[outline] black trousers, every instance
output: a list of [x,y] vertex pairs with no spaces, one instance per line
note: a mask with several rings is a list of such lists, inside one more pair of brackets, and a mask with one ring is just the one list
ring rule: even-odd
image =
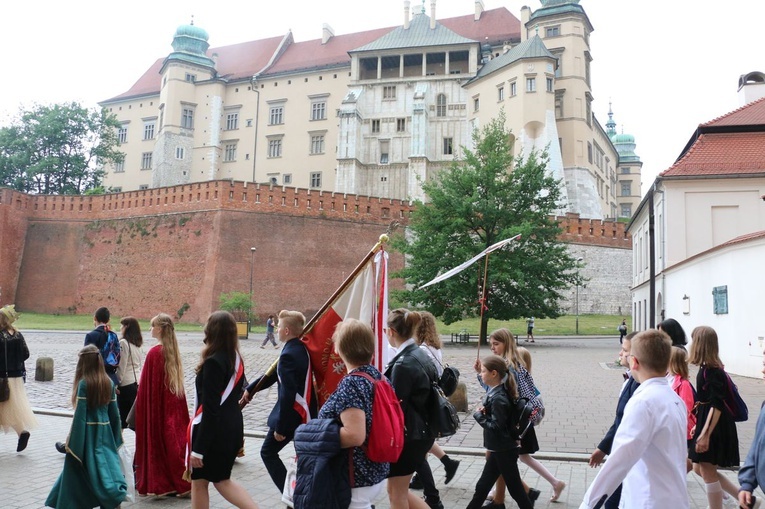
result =
[[519,454],[517,449],[511,451],[489,452],[482,474],[476,485],[475,494],[466,509],[478,509],[482,507],[489,492],[500,474],[504,479],[509,493],[520,509],[532,509],[532,504],[524,490],[517,463]]
[[436,489],[433,474],[426,457],[426,458],[416,471],[417,475],[423,486],[423,492],[427,500],[434,501],[440,500],[440,495],[438,490]]
[[117,400],[123,430],[127,427],[126,419],[135,401],[137,394],[138,386],[137,382],[129,385],[119,387],[119,393],[117,396]]
[[277,487],[280,493],[283,492],[286,479],[287,471],[286,467],[279,457],[279,452],[292,440],[293,436],[287,436],[281,443],[274,438],[274,430],[270,428],[261,448],[261,457],[266,468],[272,480]]

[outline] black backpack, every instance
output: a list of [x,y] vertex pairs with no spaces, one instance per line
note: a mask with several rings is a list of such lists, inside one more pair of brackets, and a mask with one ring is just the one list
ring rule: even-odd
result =
[[532,403],[526,398],[519,398],[515,400],[511,400],[511,413],[509,422],[511,434],[519,440],[523,438],[533,424],[531,419],[534,409]]

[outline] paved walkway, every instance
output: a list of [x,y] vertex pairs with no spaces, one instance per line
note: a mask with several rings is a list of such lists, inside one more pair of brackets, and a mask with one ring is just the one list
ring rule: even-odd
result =
[[[618,341],[614,338],[538,338],[536,343],[528,345],[534,358],[533,374],[545,400],[548,415],[537,431],[541,449],[537,456],[553,474],[567,482],[568,487],[559,503],[549,503],[550,485],[522,464],[521,470],[527,483],[543,492],[535,507],[576,508],[597,471],[589,468],[585,460],[612,421],[616,398],[621,382],[621,370],[611,366],[618,352]],[[49,490],[61,470],[64,458],[54,450],[53,443],[65,437],[70,425],[71,408],[68,403],[76,356],[84,336],[84,332],[45,332],[29,331],[25,333],[31,352],[27,389],[40,421],[40,428],[33,431],[28,449],[22,453],[15,453],[16,438],[11,435],[0,435],[0,508],[41,508]],[[265,472],[258,453],[265,428],[264,423],[276,395],[275,389],[269,389],[257,397],[245,410],[245,426],[247,430],[246,456],[236,462],[233,477],[241,481],[263,508],[282,508],[278,493]],[[466,506],[483,466],[481,430],[468,414],[463,414],[463,428],[454,436],[442,442],[449,454],[462,462],[455,479],[447,486],[443,486],[443,471],[437,460],[431,460],[446,508],[461,508]],[[445,361],[459,368],[467,385],[471,408],[480,400],[481,391],[473,376],[472,364],[476,354],[475,347],[446,344],[444,352]],[[736,382],[754,415],[739,427],[742,459],[752,439],[756,417],[764,393],[759,380],[735,377]],[[276,357],[279,352],[271,347],[259,349],[263,336],[257,335],[241,345],[249,377],[258,376]],[[202,345],[201,334],[184,333],[180,337],[188,391],[192,386],[192,374]],[[54,357],[55,363],[54,382],[34,382],[34,360],[42,356]],[[188,499],[140,499],[130,507],[143,508],[191,507]],[[688,478],[688,491],[693,507],[706,508],[703,482],[692,473]],[[212,498],[212,508],[231,507],[216,494]],[[132,448],[134,441],[133,432],[125,431],[125,441]],[[376,507],[389,508],[387,501],[382,497]],[[727,471],[726,475],[735,480],[735,473]],[[282,455],[286,458],[291,452],[288,447]],[[509,496],[507,506],[514,506]],[[150,338],[146,345],[154,345]]]

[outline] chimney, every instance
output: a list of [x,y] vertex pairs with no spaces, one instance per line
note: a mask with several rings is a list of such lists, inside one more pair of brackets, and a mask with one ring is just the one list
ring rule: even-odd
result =
[[403,27],[408,30],[409,29],[410,19],[410,0],[405,0],[404,3],[404,23]]
[[322,26],[322,45],[326,44],[335,34],[333,28],[332,30],[331,26],[326,23],[325,22]]
[[434,30],[436,26],[436,0],[431,0],[431,9],[430,26],[430,30]]
[[740,76],[738,90],[739,105],[742,106],[765,97],[765,73],[755,71]]
[[531,9],[527,6],[523,6],[521,9],[521,42],[528,40],[527,23],[529,22],[531,15]]
[[479,21],[483,12],[484,12],[485,8],[483,0],[475,0],[475,12],[474,19],[475,21]]

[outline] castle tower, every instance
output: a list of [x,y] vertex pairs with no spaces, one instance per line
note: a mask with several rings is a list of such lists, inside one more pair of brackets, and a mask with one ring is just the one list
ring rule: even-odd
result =
[[634,136],[622,133],[617,135],[615,122],[613,118],[613,113],[609,103],[609,120],[606,125],[609,136],[619,155],[618,162],[618,184],[617,188],[618,200],[618,218],[630,218],[639,205],[641,198],[641,180],[642,162],[635,152],[636,145]]

